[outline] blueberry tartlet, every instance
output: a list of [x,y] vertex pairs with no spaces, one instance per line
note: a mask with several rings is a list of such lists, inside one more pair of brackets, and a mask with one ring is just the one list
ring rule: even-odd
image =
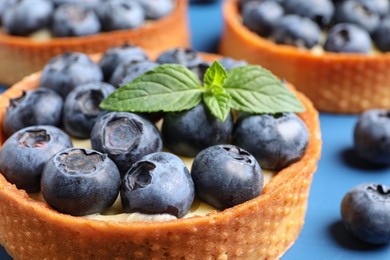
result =
[[220,53],[238,59],[244,59],[253,64],[259,64],[271,70],[278,76],[287,80],[292,83],[309,98],[320,111],[336,113],[359,113],[370,108],[390,108],[390,78],[387,73],[390,69],[389,38],[389,24],[388,20],[389,6],[388,1],[376,1],[354,0],[335,1],[327,0],[306,1],[296,0],[292,1],[230,0],[223,3],[224,31],[220,44]]
[[[321,153],[321,138],[318,113],[308,99],[291,85],[286,83],[287,87],[303,106],[305,111],[293,115],[280,113],[271,118],[254,119],[262,121],[265,127],[278,128],[285,121],[293,133],[304,127],[308,132],[298,137],[307,140],[305,148],[298,159],[293,159],[283,166],[263,166],[259,154],[253,155],[242,148],[224,142],[215,144],[213,139],[203,146],[194,148],[198,151],[190,174],[185,158],[176,155],[194,154],[194,149],[176,149],[177,143],[171,142],[169,150],[175,150],[175,155],[165,150],[161,151],[161,145],[157,145],[155,150],[143,156],[124,174],[113,163],[117,158],[109,152],[103,153],[85,148],[67,148],[58,152],[46,163],[42,172],[41,191],[44,198],[35,197],[7,181],[6,175],[0,174],[0,243],[12,257],[26,259],[60,258],[89,259],[249,259],[275,259],[281,256],[297,239],[304,222],[311,182]],[[150,141],[155,134],[147,133],[146,128],[155,129],[138,116],[130,116],[131,112],[104,112],[99,115],[95,108],[96,124],[94,130],[103,133],[103,141],[122,150],[127,149],[121,139],[130,137],[127,143],[133,146]],[[116,219],[89,217],[80,215],[92,214],[108,207],[119,192],[124,212],[138,212],[150,214],[158,213],[169,216],[162,221],[149,221],[142,218],[132,223]],[[203,67],[221,57],[209,54],[196,55],[192,51],[176,49],[159,56],[156,61],[163,63],[169,62],[185,64],[194,72],[200,73],[199,64]],[[0,96],[0,123],[2,126],[9,103],[21,94],[38,88],[43,74],[38,72],[18,82]],[[88,182],[84,187],[70,193],[77,206],[63,202],[69,192],[50,187],[58,181],[66,184],[58,187],[68,187],[71,182]],[[104,187],[110,187],[111,195],[97,207],[90,208],[87,198],[90,194],[107,194]],[[195,214],[183,217],[190,207],[199,207],[197,197],[213,206],[206,214]],[[46,133],[43,140],[34,141],[34,134],[26,143],[34,147],[51,143],[50,133]],[[243,114],[242,125],[235,135],[236,140],[250,134],[247,130],[245,121],[251,115]],[[0,151],[10,144],[4,131],[0,127]],[[81,88],[70,88],[67,99],[78,93],[96,93],[86,92],[88,84]],[[274,170],[273,177],[263,182],[262,171],[268,167]],[[187,115],[180,114],[164,127],[169,129]],[[215,183],[222,182],[229,183],[215,195]],[[96,56],[92,58],[95,62],[107,59],[113,54],[104,53],[103,58]],[[206,128],[207,119],[199,119],[196,123],[201,128]],[[234,67],[232,60],[225,58],[220,61]],[[19,132],[24,130],[17,130],[12,136],[13,140],[20,138]],[[214,177],[207,168],[209,164],[216,169]],[[135,137],[138,133],[149,136],[149,140]],[[167,197],[172,197],[173,202],[165,207]],[[109,179],[98,176],[108,173],[112,175]],[[196,113],[204,113],[203,108],[196,107]],[[159,180],[165,185],[157,186],[154,180]],[[205,84],[210,80],[206,72],[204,80]],[[80,170],[86,173],[84,177],[77,174]],[[230,124],[221,128],[233,130]],[[118,189],[118,178],[123,178],[121,182]],[[148,52],[150,58],[158,57]],[[158,194],[164,194],[162,201]],[[228,114],[226,121],[232,120]],[[208,135],[217,135],[216,131]]]
[[175,0],[153,1],[152,5],[147,1],[136,0],[132,1],[117,0],[113,1],[102,1],[100,5],[100,0],[68,1],[57,1],[41,0],[37,1],[25,0],[19,2],[6,0],[0,7],[0,83],[6,85],[12,85],[26,76],[41,69],[50,58],[67,51],[78,51],[86,53],[100,53],[113,46],[117,46],[127,42],[141,46],[146,49],[159,52],[172,47],[186,47],[190,46],[187,16],[188,0]]

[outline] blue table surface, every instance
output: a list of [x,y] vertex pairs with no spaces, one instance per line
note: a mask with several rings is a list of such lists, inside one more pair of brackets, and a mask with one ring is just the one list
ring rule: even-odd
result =
[[[390,185],[390,168],[371,169],[360,164],[354,157],[351,149],[353,144],[352,135],[357,116],[345,115],[321,114],[320,117],[323,140],[322,156],[311,188],[308,209],[303,229],[298,239],[282,258],[282,260],[321,259],[390,259],[390,246],[372,246],[359,241],[349,234],[342,225],[340,215],[340,203],[345,193],[355,185],[365,182],[375,182]],[[222,24],[221,8],[222,0],[209,4],[191,4],[189,13],[193,48],[200,51],[216,52],[223,25]],[[7,254],[4,249],[0,247],[0,259],[11,259]]]

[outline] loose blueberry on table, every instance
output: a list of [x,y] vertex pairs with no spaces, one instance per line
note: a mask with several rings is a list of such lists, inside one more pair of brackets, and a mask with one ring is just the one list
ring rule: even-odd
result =
[[380,109],[372,109],[361,114],[354,128],[354,150],[359,157],[368,162],[375,164],[390,165],[390,110]]
[[348,191],[344,197],[341,204],[341,214],[343,222],[347,230],[348,230],[359,239],[368,243],[375,244],[384,244],[390,242],[390,227],[389,223],[390,215],[390,189],[384,185],[378,184],[365,183],[357,186]]

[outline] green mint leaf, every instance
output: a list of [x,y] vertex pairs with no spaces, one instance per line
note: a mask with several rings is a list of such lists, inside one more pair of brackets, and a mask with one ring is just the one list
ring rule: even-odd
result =
[[161,111],[168,112],[186,110],[194,107],[201,102],[204,90],[201,85],[198,76],[188,69],[181,65],[175,64],[165,64],[157,67],[153,70],[146,73],[140,76],[133,81],[121,87],[105,99],[100,105],[102,109],[119,111],[140,112],[156,112]]
[[218,61],[214,61],[212,65],[208,68],[204,76],[204,86],[206,90],[214,88],[223,86],[224,82],[227,77],[227,73],[225,69]]
[[259,66],[253,65],[236,67],[230,71],[225,81],[224,87],[230,95],[232,99],[231,104],[232,108],[239,111],[251,113],[270,113],[272,114],[286,112],[302,112],[306,109],[296,96],[286,87],[282,84],[280,80],[267,70]]
[[225,121],[225,120],[230,112],[231,108],[231,97],[227,91],[221,87],[215,87],[212,91],[208,91],[204,93],[203,100],[213,116],[221,120],[221,121]]

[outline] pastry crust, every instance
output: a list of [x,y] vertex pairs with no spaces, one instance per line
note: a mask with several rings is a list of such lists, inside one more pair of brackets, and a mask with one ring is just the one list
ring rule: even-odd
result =
[[315,54],[308,50],[302,50],[292,46],[279,45],[261,37],[247,29],[242,23],[236,0],[226,0],[223,7],[224,29],[220,44],[220,52],[224,55],[239,59],[244,59],[253,64],[259,64],[269,69],[278,76],[287,80],[295,85],[297,89],[307,95],[319,111],[337,113],[359,113],[370,108],[390,108],[390,53],[372,55],[331,53]]
[[0,84],[11,85],[19,81],[24,77],[42,69],[49,59],[59,54],[69,51],[77,51],[89,54],[103,52],[110,47],[117,46],[127,43],[139,46],[147,50],[154,50],[160,52],[170,48],[190,46],[190,36],[187,13],[188,9],[188,0],[177,0],[177,7],[167,16],[158,20],[149,22],[139,28],[130,30],[120,30],[109,32],[103,32],[92,36],[78,37],[54,38],[48,41],[37,41],[27,37],[21,37],[13,36],[0,32]]
[[[19,190],[0,175],[0,242],[11,256],[18,259],[186,259],[277,259],[296,241],[304,222],[311,182],[320,156],[321,146],[321,138],[318,114],[310,101],[303,95],[293,90],[306,107],[306,112],[299,114],[308,128],[310,136],[308,147],[302,159],[279,172],[264,188],[262,195],[252,200],[220,212],[213,212],[203,217],[195,217],[170,221],[150,223],[145,222],[133,223],[94,220],[62,214],[52,209],[45,203],[33,200],[23,190]],[[40,74],[35,73],[15,85],[0,96],[0,124],[2,123],[9,98],[18,96],[23,89],[37,88]],[[213,60],[216,56],[206,55],[207,60]],[[5,136],[2,132],[0,148]]]

